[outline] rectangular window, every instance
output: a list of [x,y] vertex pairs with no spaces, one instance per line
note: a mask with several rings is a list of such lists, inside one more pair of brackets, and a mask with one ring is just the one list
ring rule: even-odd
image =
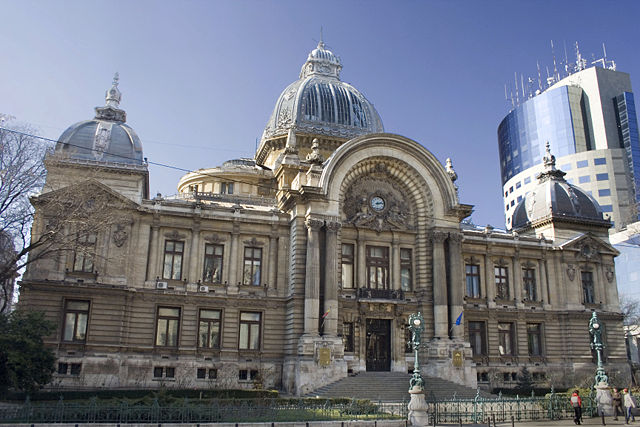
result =
[[173,367],[166,367],[165,370],[165,377],[168,378],[174,378],[175,376],[175,368]]
[[517,189],[521,188],[521,183],[520,181],[515,184],[515,188]]
[[591,271],[581,271],[581,277],[583,293],[583,302],[586,303],[593,304],[595,301],[594,289],[593,274]]
[[569,162],[568,164],[561,165],[560,169],[563,171],[567,171],[572,170],[572,166]]
[[402,248],[400,250],[400,258],[401,270],[400,274],[401,284],[401,288],[403,291],[407,291],[411,290],[412,286],[412,249]]
[[341,275],[342,285],[343,289],[352,289],[354,286],[354,244],[342,244],[342,255],[341,262],[342,268]]
[[605,165],[606,163],[606,158],[595,158],[594,161],[594,165]]
[[158,346],[177,347],[178,343],[178,339],[181,308],[171,307],[158,307],[157,312],[157,320],[155,345]]
[[164,256],[163,279],[181,280],[181,272],[184,248],[184,242],[180,241],[166,240],[165,244]]
[[153,370],[153,375],[154,379],[169,378],[175,378],[175,367],[154,367]]
[[527,301],[537,301],[537,295],[535,275],[535,269],[531,268],[523,268],[523,273],[524,299]]
[[372,246],[366,246],[367,255],[366,259],[367,275],[367,282],[368,288],[377,289],[389,289],[389,252],[388,247]]
[[514,354],[514,341],[513,337],[514,331],[513,323],[498,323],[499,352],[501,356],[506,356]]
[[525,185],[530,183],[531,182],[531,178],[530,177],[526,177],[524,180],[524,183]]
[[77,376],[79,376],[81,372],[82,363],[73,363],[71,364],[70,365],[70,375]]
[[527,326],[528,350],[528,354],[531,356],[542,356],[542,325],[538,323],[528,323]]
[[477,298],[481,298],[480,287],[480,274],[479,265],[475,264],[466,264],[466,293],[468,297]]
[[345,352],[354,352],[354,324],[351,322],[344,322],[343,325],[343,336],[342,334],[344,349]]
[[486,349],[486,328],[484,322],[475,322],[471,321],[468,322],[469,332],[469,338],[471,345],[473,356],[481,356],[487,354]]
[[608,177],[608,173],[598,173],[600,174],[596,174],[596,180],[599,181],[605,181],[609,179]]
[[260,347],[261,314],[257,312],[241,312],[240,316],[239,349],[244,350],[258,350]]
[[204,368],[197,368],[197,372],[196,375],[197,379],[205,379],[206,377],[206,369]]
[[200,309],[199,313],[198,342],[198,347],[204,348],[220,349],[220,327],[221,311],[219,310]]
[[164,368],[162,367],[154,367],[153,373],[153,377],[156,378],[162,378],[163,376]]
[[585,183],[589,183],[591,181],[591,177],[587,175],[588,176],[580,176],[579,178],[579,182],[580,184]]
[[61,375],[66,375],[68,371],[68,363],[64,363],[60,362],[58,365],[57,373]]
[[507,267],[501,266],[495,266],[494,269],[495,280],[496,292],[496,298],[505,300],[509,298],[509,292],[508,271]]
[[67,300],[65,303],[65,316],[63,332],[63,341],[85,342],[86,338],[90,302],[89,301]]
[[222,274],[223,258],[224,246],[215,244],[206,244],[205,247],[203,282],[215,283],[217,284],[221,283]]
[[73,271],[80,272],[92,273],[94,269],[94,259],[96,247],[97,234],[93,233],[78,236],[74,259]]
[[588,160],[582,160],[577,162],[577,168],[583,168],[588,167]]
[[243,284],[246,285],[260,286],[261,276],[262,249],[254,247],[245,247],[244,252]]
[[213,368],[208,369],[206,368],[197,368],[197,370],[196,375],[197,379],[217,379],[217,369]]
[[245,380],[250,381],[256,379],[258,375],[258,370],[252,370],[242,369],[240,370],[239,371],[239,380]]
[[[612,212],[613,210],[613,206],[611,205],[601,205],[601,208],[603,212]],[[606,220],[606,217],[605,218]]]
[[221,194],[230,194],[228,195],[234,194],[234,183],[230,182],[222,182],[221,185]]
[[599,197],[604,197],[612,195],[610,189],[599,189],[598,192]]

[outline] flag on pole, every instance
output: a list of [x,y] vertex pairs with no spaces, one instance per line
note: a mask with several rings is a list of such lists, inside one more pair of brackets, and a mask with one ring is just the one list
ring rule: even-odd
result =
[[330,307],[322,316],[322,319],[325,319],[328,315],[330,311]]
[[326,318],[328,315],[330,311],[330,307],[322,316],[321,318],[322,320],[320,327],[320,329],[324,330],[323,329],[323,328]]
[[457,318],[455,322],[455,326],[460,325],[462,319],[463,313],[462,311],[459,316]]

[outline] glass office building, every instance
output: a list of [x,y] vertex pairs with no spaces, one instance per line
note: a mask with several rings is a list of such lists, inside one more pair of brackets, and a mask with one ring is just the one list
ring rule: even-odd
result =
[[537,182],[536,175],[541,171],[546,142],[549,142],[559,168],[567,173],[566,178],[569,182],[578,185],[592,195],[603,208],[617,231],[638,220],[638,205],[640,198],[640,165],[640,141],[634,100],[629,75],[615,70],[598,67],[591,67],[567,76],[544,91],[524,101],[509,112],[498,127],[498,140],[506,224],[511,229],[510,218],[516,205]]

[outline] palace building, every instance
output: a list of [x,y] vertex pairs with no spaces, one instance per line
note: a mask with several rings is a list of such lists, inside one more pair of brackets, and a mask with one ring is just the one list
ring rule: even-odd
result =
[[[105,107],[96,108],[96,118],[70,126],[61,136],[54,153],[47,161],[48,177],[42,193],[32,199],[37,212],[32,235],[40,236],[57,213],[46,209],[46,200],[70,193],[88,195],[86,222],[96,221],[95,230],[78,235],[77,247],[31,263],[21,282],[20,306],[45,312],[58,328],[45,342],[55,350],[59,362],[54,384],[63,387],[151,388],[156,387],[220,388],[266,386],[301,395],[362,370],[409,372],[413,365],[407,322],[411,313],[422,312],[426,325],[421,373],[470,386],[513,386],[518,371],[526,366],[537,381],[573,385],[576,379],[593,374],[595,367],[589,347],[588,321],[594,309],[605,326],[607,367],[610,375],[629,376],[614,269],[615,250],[608,241],[609,222],[593,197],[565,180],[548,146],[538,183],[513,210],[511,233],[465,223],[473,208],[459,200],[453,167],[436,159],[427,147],[439,141],[418,141],[385,132],[376,108],[356,88],[340,80],[342,61],[321,43],[309,54],[298,79],[280,94],[254,158],[232,160],[185,175],[178,184],[177,197],[149,197],[149,176],[139,137],[127,124],[116,79],[107,94]],[[111,220],[96,212],[96,198],[115,213]]]

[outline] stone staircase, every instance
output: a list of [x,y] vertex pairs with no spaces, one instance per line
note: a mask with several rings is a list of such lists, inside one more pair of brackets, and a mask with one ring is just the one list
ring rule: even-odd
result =
[[[399,372],[362,372],[354,376],[350,376],[319,388],[308,394],[304,397],[311,397],[332,398],[343,397],[359,399],[368,399],[373,401],[394,402],[406,401],[410,399],[408,391],[411,375]],[[440,378],[424,377],[425,383],[425,392],[427,400],[432,398],[443,399],[452,398],[454,395],[459,398],[472,398],[476,396],[476,390]],[[480,396],[485,397],[491,397],[489,393],[481,391]]]

